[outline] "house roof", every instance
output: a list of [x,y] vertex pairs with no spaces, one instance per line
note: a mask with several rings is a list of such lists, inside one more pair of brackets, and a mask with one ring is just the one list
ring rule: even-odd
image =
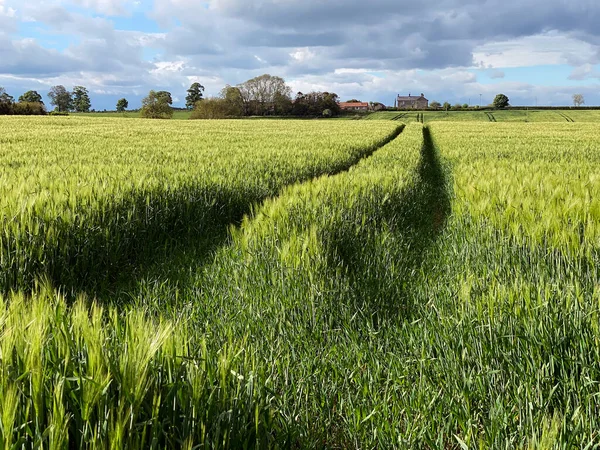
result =
[[399,101],[407,101],[428,100],[423,96],[398,96],[397,99]]
[[339,104],[341,108],[364,107],[368,107],[370,103],[366,102],[342,102]]

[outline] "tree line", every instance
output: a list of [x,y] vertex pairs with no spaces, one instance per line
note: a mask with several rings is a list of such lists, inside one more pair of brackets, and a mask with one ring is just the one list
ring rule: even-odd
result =
[[[326,92],[312,92],[305,94],[299,91],[293,98],[291,89],[281,77],[264,74],[235,86],[226,85],[217,96],[204,98],[205,87],[195,81],[186,92],[186,108],[193,111],[191,117],[199,119],[257,116],[333,117],[341,113],[337,94]],[[60,84],[49,89],[48,97],[54,109],[50,114],[67,114],[72,111],[79,112],[90,112],[91,102],[88,89],[83,86],[75,86],[71,92]],[[42,96],[36,91],[29,91],[22,95],[17,102],[0,86],[0,114],[46,114],[46,108]],[[151,90],[143,100],[140,112],[142,117],[170,119],[173,115],[173,98],[171,92]],[[127,98],[120,98],[116,105],[116,112],[125,112],[129,106]]]

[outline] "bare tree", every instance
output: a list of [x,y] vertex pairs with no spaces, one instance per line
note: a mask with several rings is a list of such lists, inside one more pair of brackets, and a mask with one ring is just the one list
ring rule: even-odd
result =
[[282,96],[291,99],[291,88],[287,86],[284,79],[276,76],[265,74],[249,80],[238,86],[241,95],[244,103],[245,114],[255,115],[264,115],[270,112],[274,107],[275,100],[280,99]]
[[573,94],[573,96],[572,97],[574,106],[579,107],[584,104],[585,104],[584,97],[582,94]]

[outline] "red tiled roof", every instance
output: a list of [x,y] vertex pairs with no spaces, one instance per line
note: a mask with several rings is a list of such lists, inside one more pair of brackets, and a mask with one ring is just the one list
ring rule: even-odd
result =
[[370,103],[366,102],[341,102],[340,105],[341,108],[345,108],[362,107],[368,107]]

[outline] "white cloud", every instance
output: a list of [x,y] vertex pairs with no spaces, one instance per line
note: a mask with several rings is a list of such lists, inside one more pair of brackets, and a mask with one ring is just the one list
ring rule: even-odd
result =
[[543,34],[496,42],[489,42],[478,46],[474,49],[473,58],[476,65],[487,68],[508,68],[547,65],[570,64],[581,61],[595,60],[598,56],[598,47],[579,39],[555,32],[549,32]]

